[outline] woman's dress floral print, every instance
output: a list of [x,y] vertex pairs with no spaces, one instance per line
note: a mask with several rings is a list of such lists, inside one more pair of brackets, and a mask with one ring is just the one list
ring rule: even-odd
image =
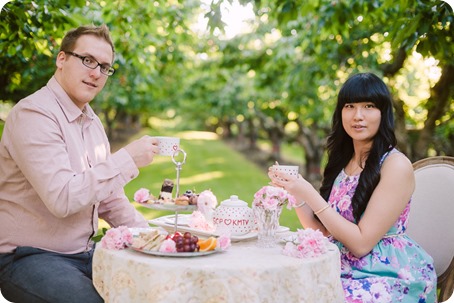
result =
[[[436,275],[432,258],[414,241],[405,234],[410,206],[409,202],[397,221],[383,238],[377,244],[370,253],[360,258],[356,258],[348,249],[334,239],[330,240],[339,247],[341,254],[341,276],[346,302],[363,303],[395,303],[399,302],[418,303],[431,303],[436,302]],[[343,169],[335,181],[330,195],[329,202],[334,209],[351,222],[355,222],[352,212],[351,201],[359,180],[359,176],[347,176]]]

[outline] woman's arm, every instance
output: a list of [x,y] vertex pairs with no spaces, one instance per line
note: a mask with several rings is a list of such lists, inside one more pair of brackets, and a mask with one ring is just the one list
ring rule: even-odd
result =
[[[415,185],[413,169],[410,161],[403,154],[395,153],[386,158],[381,169],[381,178],[369,201],[368,205],[360,221],[356,224],[349,221],[343,217],[332,208],[328,208],[319,213],[318,217],[325,228],[320,230],[326,234],[330,234],[344,245],[357,257],[365,256],[371,250],[393,225],[405,208],[412,195]],[[298,216],[303,226],[313,228],[317,226],[313,213],[325,208],[327,203],[312,186],[300,176],[287,181],[282,181],[275,177],[271,169],[269,174],[274,185],[282,186],[299,200],[305,200],[311,210],[306,209],[297,211]],[[277,177],[287,177],[284,175],[280,175],[276,172]]]

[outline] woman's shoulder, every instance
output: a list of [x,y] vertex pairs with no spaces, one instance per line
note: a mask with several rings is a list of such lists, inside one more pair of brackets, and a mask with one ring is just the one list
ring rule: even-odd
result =
[[413,167],[411,162],[407,156],[401,152],[396,149],[392,149],[388,154],[383,160],[382,169],[382,173],[388,172],[399,175],[404,174],[409,174],[409,173],[413,174]]

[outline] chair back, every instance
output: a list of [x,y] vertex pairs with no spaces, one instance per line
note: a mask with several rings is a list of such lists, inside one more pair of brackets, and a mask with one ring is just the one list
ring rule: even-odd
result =
[[414,168],[416,185],[411,204],[408,224],[406,233],[425,249],[434,259],[437,274],[443,273],[448,267],[454,255],[454,158],[446,157],[432,157],[415,162],[413,166]]
[[407,229],[407,234],[419,244],[433,257],[436,271],[438,278],[448,270],[453,272],[454,256],[454,157],[437,156],[423,159],[418,161],[413,164],[416,184],[411,204]]

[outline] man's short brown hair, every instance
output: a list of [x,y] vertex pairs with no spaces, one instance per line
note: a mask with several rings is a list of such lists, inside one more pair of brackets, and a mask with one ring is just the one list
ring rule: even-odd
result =
[[93,35],[100,38],[104,39],[105,41],[109,43],[112,49],[113,53],[115,53],[114,46],[110,35],[109,28],[104,24],[100,26],[89,25],[78,27],[67,32],[67,33],[63,39],[61,44],[60,51],[73,51],[78,38],[84,35]]

